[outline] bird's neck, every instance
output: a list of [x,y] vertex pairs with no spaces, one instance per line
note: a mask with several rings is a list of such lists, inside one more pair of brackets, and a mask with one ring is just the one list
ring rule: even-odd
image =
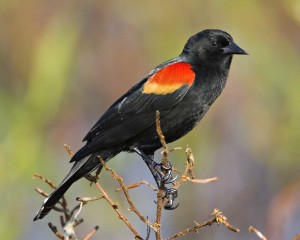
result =
[[222,72],[226,75],[227,75],[232,61],[232,56],[230,55],[224,56],[223,54],[222,58],[212,59],[208,59],[206,58],[205,60],[199,59],[200,58],[196,55],[197,56],[189,56],[187,57],[184,53],[179,56],[179,58],[183,61],[189,63],[194,66],[195,66],[199,69],[207,69],[211,71]]

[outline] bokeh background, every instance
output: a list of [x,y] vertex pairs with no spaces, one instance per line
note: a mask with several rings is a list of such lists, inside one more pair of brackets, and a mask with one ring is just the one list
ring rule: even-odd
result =
[[[218,182],[202,185],[184,185],[180,190],[180,207],[175,211],[164,213],[164,226],[163,233],[165,237],[182,229],[207,219],[215,207],[221,209],[234,225],[241,229],[241,233],[236,234],[221,226],[210,227],[182,239],[258,239],[247,231],[249,225],[255,226],[271,239],[290,239],[300,231],[300,160],[300,87],[299,83],[300,55],[300,0],[207,1],[192,0],[186,1],[121,1],[61,1],[22,1],[0,1],[0,203],[0,234],[7,239],[55,239],[47,225],[49,221],[59,226],[59,216],[53,212],[44,220],[33,223],[32,219],[42,202],[42,197],[34,192],[34,187],[40,187],[47,191],[51,190],[39,180],[33,180],[32,176],[36,171],[58,184],[71,166],[63,146],[67,142],[75,151],[82,146],[81,139],[110,104],[147,74],[156,65],[179,54],[188,37],[203,29],[216,28],[228,31],[239,45],[251,55],[234,57],[227,85],[223,93],[196,129],[179,141],[172,143],[172,147],[189,145],[193,150],[197,162],[196,171],[200,178],[218,176]],[[79,215],[86,220],[78,229],[78,236],[82,238],[95,224],[101,227],[93,239],[133,239],[131,233],[108,206],[105,201],[88,204]],[[133,154],[121,154],[109,164],[124,177],[127,184],[144,178],[153,183],[152,177],[140,159]],[[146,188],[142,187],[131,192],[137,205],[150,219],[154,219],[155,195]],[[70,205],[75,205],[75,196],[94,196],[100,194],[85,180],[79,180],[66,195]],[[107,172],[101,174],[101,182],[125,212],[127,206],[119,195],[112,191],[117,185]],[[172,154],[173,165],[181,168],[185,159],[184,150]],[[128,213],[130,219],[142,234],[146,234],[146,228],[136,217]]]

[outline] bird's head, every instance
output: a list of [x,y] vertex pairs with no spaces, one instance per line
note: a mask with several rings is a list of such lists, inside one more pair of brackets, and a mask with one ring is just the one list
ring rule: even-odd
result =
[[223,31],[219,30],[215,30],[209,29],[210,30],[205,30],[198,33],[189,38],[185,46],[181,55],[189,61],[195,64],[199,63],[204,67],[208,67],[214,65],[218,62],[227,62],[230,64],[231,59],[233,54],[242,54],[244,55],[248,53],[237,45],[229,34]]

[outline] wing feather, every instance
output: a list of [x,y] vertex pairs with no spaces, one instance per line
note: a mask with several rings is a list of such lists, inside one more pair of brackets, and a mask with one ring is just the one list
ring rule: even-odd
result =
[[[84,138],[87,142],[87,144],[77,152],[71,160],[72,161],[76,161],[98,150],[107,148],[117,146],[131,139],[143,131],[155,124],[155,114],[156,110],[159,110],[162,118],[174,107],[178,104],[188,91],[194,80],[195,75],[191,73],[191,66],[185,63],[179,61],[174,63],[174,60],[170,60],[169,63],[160,68],[153,71],[142,81],[132,88],[109,108]],[[152,92],[145,92],[145,86],[155,82],[163,87],[163,85],[169,84],[172,91],[161,94],[156,91]],[[189,70],[187,75],[183,74],[187,66]],[[176,85],[176,89],[172,88],[172,83]],[[178,78],[178,76],[181,77],[182,81]]]

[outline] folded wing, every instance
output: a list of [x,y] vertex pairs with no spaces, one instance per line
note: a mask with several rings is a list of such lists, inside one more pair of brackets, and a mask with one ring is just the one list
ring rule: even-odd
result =
[[155,124],[155,114],[158,109],[162,118],[179,103],[188,91],[195,78],[195,74],[190,65],[181,61],[177,58],[165,63],[159,66],[150,73],[146,78],[131,89],[108,109],[85,137],[83,141],[87,141],[86,145],[75,154],[71,161],[76,161],[96,151],[120,145],[133,138],[143,131]]

